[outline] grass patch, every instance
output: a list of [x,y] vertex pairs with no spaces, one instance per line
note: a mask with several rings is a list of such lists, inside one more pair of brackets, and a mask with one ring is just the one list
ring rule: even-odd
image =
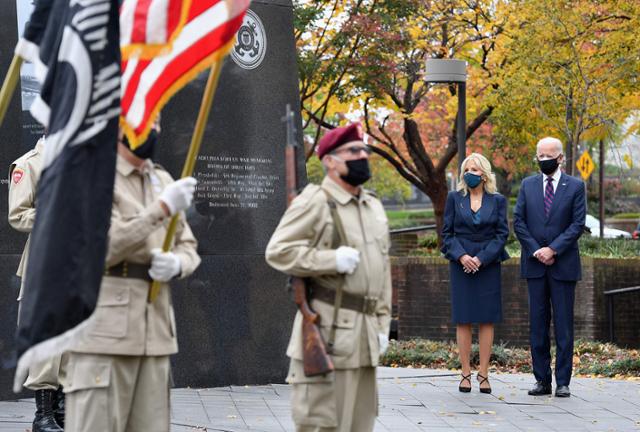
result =
[[[620,378],[636,378],[640,376],[640,354],[638,350],[624,349],[613,344],[578,340],[574,343],[574,354],[573,363],[575,376],[590,376]],[[445,369],[460,369],[457,346],[454,342],[444,342],[421,339],[413,339],[406,341],[391,341],[387,352],[381,360],[382,365],[394,367],[403,367]],[[491,360],[491,369],[507,373],[531,373],[531,368],[530,352],[528,348],[518,348],[510,347],[504,344],[493,345]],[[478,344],[472,345],[471,362],[473,367],[477,367],[479,363],[479,351]],[[552,359],[556,355],[552,351]]]
[[390,229],[408,228],[409,227],[424,225],[433,220],[434,218],[434,214],[433,209],[428,209],[424,210],[390,210],[386,211],[389,222]]
[[634,219],[636,220],[640,219],[640,213],[619,213],[612,216],[613,219]]

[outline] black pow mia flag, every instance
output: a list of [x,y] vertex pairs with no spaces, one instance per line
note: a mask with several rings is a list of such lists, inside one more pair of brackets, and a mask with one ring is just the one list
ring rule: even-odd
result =
[[30,241],[30,254],[25,275],[25,286],[17,335],[17,349],[19,357],[13,389],[19,391],[27,374],[29,366],[69,349],[95,308],[105,261],[115,172],[118,119],[120,111],[120,66],[118,0],[38,0],[23,37],[16,48],[16,54],[35,64],[36,77],[42,85],[40,97],[35,100],[30,113],[46,127],[43,170],[36,193],[36,218]]

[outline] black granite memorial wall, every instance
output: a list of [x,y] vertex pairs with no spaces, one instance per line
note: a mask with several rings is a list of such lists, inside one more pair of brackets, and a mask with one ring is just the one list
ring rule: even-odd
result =
[[[188,212],[188,219],[198,239],[202,265],[192,277],[172,284],[180,351],[172,360],[175,386],[207,387],[234,384],[255,384],[284,381],[288,360],[284,355],[295,308],[284,288],[285,277],[269,268],[264,262],[264,251],[267,242],[285,208],[284,148],[285,128],[281,121],[287,103],[298,108],[298,83],[293,35],[293,16],[291,0],[254,0],[233,53],[225,62],[195,174],[199,181],[194,205]],[[4,217],[0,227],[0,311],[3,324],[0,330],[0,399],[16,397],[11,393],[14,325],[17,309],[16,298],[19,282],[15,273],[26,237],[12,230]],[[163,110],[161,133],[156,160],[176,177],[180,174],[195,122],[207,73],[203,74],[179,93]],[[21,109],[20,97],[14,97],[5,123],[0,129],[0,171],[7,170],[10,163],[33,146],[40,132]],[[17,39],[16,0],[0,0],[0,73],[4,78]],[[4,174],[0,191],[0,215],[7,215],[7,180]],[[304,178],[304,166],[301,160],[298,168]]]

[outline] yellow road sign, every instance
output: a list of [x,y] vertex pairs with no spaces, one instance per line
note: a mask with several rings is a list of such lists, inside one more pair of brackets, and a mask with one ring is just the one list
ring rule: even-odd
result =
[[587,151],[585,151],[582,155],[577,161],[576,165],[582,176],[583,180],[587,180],[595,168],[595,164]]

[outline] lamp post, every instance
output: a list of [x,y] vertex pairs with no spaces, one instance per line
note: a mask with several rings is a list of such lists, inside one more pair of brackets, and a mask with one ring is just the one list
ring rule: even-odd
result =
[[433,83],[445,83],[457,85],[458,104],[458,111],[456,119],[456,137],[459,158],[458,165],[459,169],[466,155],[466,94],[467,64],[465,60],[445,59],[428,59],[426,62],[426,70],[425,81]]

